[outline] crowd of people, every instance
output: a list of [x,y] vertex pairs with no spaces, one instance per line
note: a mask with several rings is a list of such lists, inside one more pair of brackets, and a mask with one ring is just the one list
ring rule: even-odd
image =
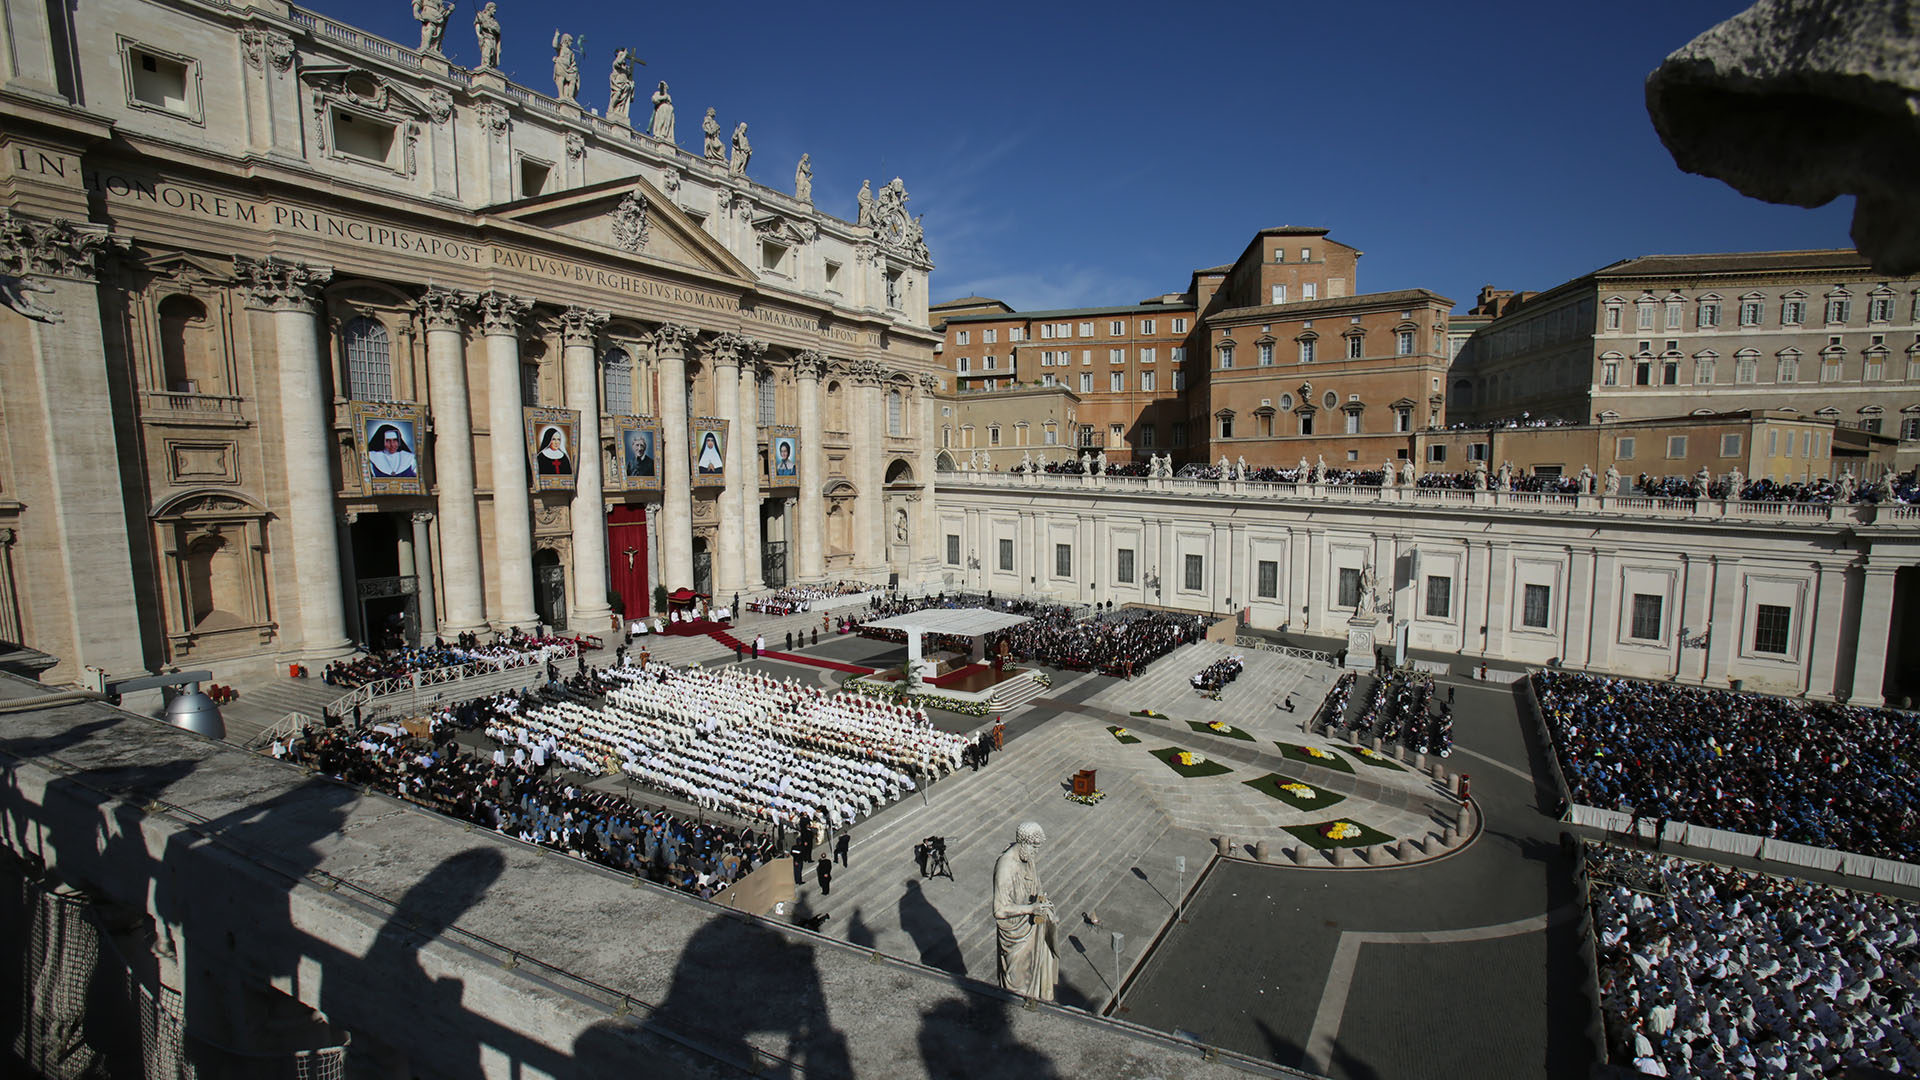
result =
[[1920,1071],[1920,1024],[1914,1005],[1920,994],[1920,903],[1602,845],[1588,852],[1602,1007],[1612,1061],[1655,1077],[1834,1077],[1850,1065],[1906,1074]]
[[1313,725],[1314,730],[1320,731],[1340,725],[1348,708],[1352,691],[1357,681],[1357,672],[1345,671],[1340,674],[1315,715]]
[[515,627],[492,643],[482,644],[475,634],[462,634],[454,645],[437,638],[431,646],[392,648],[335,661],[325,666],[320,677],[327,685],[354,689],[371,682],[410,676],[416,672],[424,672],[478,662],[500,669],[532,665],[553,659],[578,656],[580,639],[526,634]]
[[1355,737],[1375,736],[1385,742],[1398,742],[1417,753],[1450,756],[1452,748],[1452,707],[1448,701],[1435,701],[1433,675],[1404,669],[1392,669],[1376,678],[1368,704],[1356,723]]
[[1659,822],[1669,820],[1903,861],[1920,860],[1920,719],[1897,711],[1544,670],[1531,677],[1574,802]]
[[[1856,482],[1849,474],[1837,480],[1821,477],[1795,481],[1777,481],[1766,478],[1745,478],[1734,472],[1711,480],[1707,486],[1709,499],[1751,502],[1839,503],[1881,503],[1920,504],[1920,470],[1910,470],[1886,478],[1884,485],[1878,478],[1869,483]],[[1697,477],[1677,476],[1654,476],[1642,473],[1634,481],[1633,490],[1641,494],[1671,498],[1697,498],[1699,482]]]
[[1134,608],[1098,610],[1086,618],[1076,618],[1071,609],[1054,607],[1009,630],[1002,636],[1016,659],[1068,671],[1093,671],[1129,679],[1155,661],[1184,644],[1204,638],[1208,619],[1199,615]]
[[1225,687],[1237,679],[1244,668],[1244,659],[1236,654],[1218,659],[1190,677],[1190,684],[1197,691],[1217,700]]
[[486,732],[501,748],[538,766],[546,757],[583,773],[618,772],[707,810],[790,826],[805,816],[842,829],[934,777],[959,769],[973,740],[934,728],[922,710],[854,694],[827,695],[820,688],[751,672],[628,665],[605,670],[613,684],[600,705],[567,699],[532,709],[502,706]]
[[[312,766],[326,774],[397,796],[463,821],[527,842],[562,851],[706,898],[788,849],[784,830],[737,828],[647,806],[616,795],[540,778],[532,768],[471,756],[444,738],[420,739],[396,728],[359,730],[319,727],[276,747],[276,756]],[[483,722],[497,721],[503,700],[472,704],[488,713]],[[811,822],[803,822],[809,844],[811,848]]]
[[747,602],[746,610],[776,615],[784,615],[811,610],[814,604],[826,600],[874,591],[879,587],[870,583],[855,581],[835,581],[835,582],[787,586],[773,591],[764,596]]

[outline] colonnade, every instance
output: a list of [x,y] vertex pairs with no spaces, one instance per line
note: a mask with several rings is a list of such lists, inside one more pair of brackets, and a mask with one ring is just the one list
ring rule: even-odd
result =
[[[434,512],[415,514],[414,545],[424,597],[422,632],[446,635],[535,625],[533,498],[525,481],[521,338],[535,301],[496,290],[470,295],[434,286],[420,300],[433,430],[430,455],[437,494]],[[655,405],[662,481],[657,520],[661,581],[669,590],[693,585],[695,521],[688,402],[689,350],[711,377],[714,410],[729,428],[726,481],[714,495],[713,590],[717,597],[763,590],[759,409],[761,380],[775,375],[765,360],[768,344],[727,330],[709,334],[669,321],[649,333],[658,381]],[[348,573],[329,480],[310,467],[336,458],[322,344],[321,293],[330,271],[279,259],[241,260],[249,307],[271,312],[278,369],[281,448],[288,470],[286,517],[297,609],[279,615],[289,652],[314,660],[350,650],[343,575]],[[852,541],[853,574],[883,571],[891,561],[885,491],[888,369],[873,360],[832,360],[816,349],[792,354],[800,442],[793,580],[808,583],[828,576],[825,379],[840,378],[847,396],[848,478],[859,498]],[[599,338],[611,315],[573,305],[558,313],[564,407],[579,414],[570,523],[573,626],[594,629],[609,618]],[[479,485],[467,350],[469,331],[475,332],[484,362],[490,485]],[[483,574],[481,502],[490,502],[492,573],[497,591],[490,608]],[[439,585],[445,600],[436,608],[429,532],[438,520]],[[918,410],[924,431],[931,390],[923,381]]]

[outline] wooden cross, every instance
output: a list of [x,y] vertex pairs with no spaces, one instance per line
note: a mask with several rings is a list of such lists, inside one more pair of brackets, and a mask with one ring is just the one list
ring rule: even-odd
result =
[[637,548],[629,547],[623,551],[627,559],[629,572],[633,571],[634,567],[634,558],[639,553]]

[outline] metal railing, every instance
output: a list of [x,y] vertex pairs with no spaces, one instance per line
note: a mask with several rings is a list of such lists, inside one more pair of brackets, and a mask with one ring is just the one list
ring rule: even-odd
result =
[[160,411],[194,413],[212,413],[236,417],[240,415],[243,398],[236,396],[202,394],[196,392],[146,391],[144,395],[145,410],[149,412]]
[[1333,653],[1272,643],[1256,638],[1242,635],[1236,637],[1235,643],[1236,647],[1271,652],[1289,657],[1330,664],[1334,662],[1335,657]]

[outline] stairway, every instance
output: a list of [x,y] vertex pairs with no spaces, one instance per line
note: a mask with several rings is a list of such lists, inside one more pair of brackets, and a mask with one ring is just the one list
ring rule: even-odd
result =
[[1037,678],[1026,677],[1018,679],[1005,681],[997,685],[989,696],[989,702],[995,711],[1006,711],[1021,706],[1046,694],[1049,688]]

